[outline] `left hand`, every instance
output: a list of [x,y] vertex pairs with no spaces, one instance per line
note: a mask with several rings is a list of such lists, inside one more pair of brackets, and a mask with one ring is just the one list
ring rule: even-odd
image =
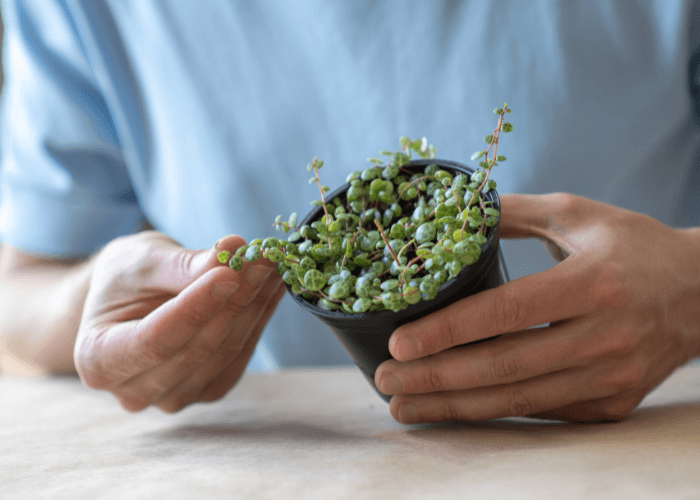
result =
[[[676,230],[644,215],[573,195],[556,194],[548,195],[502,195],[501,237],[506,238],[536,237],[544,240],[562,261],[548,271],[524,277],[464,299],[426,317],[398,328],[388,342],[393,359],[385,362],[376,371],[375,382],[382,392],[393,396],[390,407],[393,417],[403,423],[429,422],[451,420],[481,420],[512,416],[531,416],[571,421],[601,421],[626,419],[643,398],[677,368],[700,353],[700,229]],[[498,335],[502,337],[474,345],[461,345]],[[547,327],[531,328],[548,323]]]

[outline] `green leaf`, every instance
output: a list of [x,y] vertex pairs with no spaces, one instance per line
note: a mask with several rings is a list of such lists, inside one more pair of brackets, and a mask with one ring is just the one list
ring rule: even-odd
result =
[[316,269],[309,269],[305,274],[303,279],[304,287],[312,291],[319,291],[324,287],[326,283],[326,279],[322,272]]
[[465,228],[464,232],[460,227],[459,229],[457,229],[453,232],[452,237],[455,242],[460,242],[471,234]]
[[303,271],[307,271],[316,268],[316,263],[311,257],[307,256],[306,256],[300,260],[300,266]]
[[486,151],[482,150],[476,152],[471,156],[471,160],[474,161],[482,157],[486,154]]
[[495,217],[487,217],[485,223],[486,226],[489,227],[493,227],[498,223],[499,219]]
[[273,248],[279,248],[280,244],[280,240],[274,237],[269,237],[264,239],[261,245],[262,249]]
[[219,262],[223,264],[226,264],[229,260],[231,256],[231,252],[227,251],[222,251],[218,253],[217,257]]
[[394,290],[398,288],[400,284],[399,280],[395,279],[390,279],[383,282],[380,287],[382,290],[386,292]]
[[346,298],[350,295],[350,288],[349,284],[345,281],[338,281],[331,286],[328,293],[331,298],[338,300]]
[[475,243],[479,248],[487,242],[487,240],[486,236],[480,233],[478,233],[470,236],[469,241]]
[[321,298],[318,302],[318,307],[324,310],[329,310],[329,311],[338,309],[340,307],[337,303],[333,302],[332,301],[325,298]]
[[361,313],[366,312],[370,308],[372,304],[372,300],[367,297],[361,297],[353,303],[352,309],[356,313]]
[[435,225],[431,222],[425,222],[419,226],[416,232],[416,241],[421,244],[434,240],[436,234],[436,230]]
[[421,293],[420,289],[416,286],[408,286],[404,291],[403,295],[403,299],[409,304],[414,304],[418,303],[421,299]]
[[229,261],[229,267],[234,270],[239,272],[242,268],[244,263],[243,258],[239,255],[234,255]]
[[260,245],[252,245],[246,250],[244,258],[246,262],[255,262],[259,260],[261,256],[261,249]]
[[372,265],[372,261],[366,258],[367,257],[358,256],[353,259],[354,263],[359,266],[363,268],[367,268],[371,266]]
[[508,122],[504,122],[502,125],[502,130],[507,133],[512,131],[513,130],[513,126],[512,124]]
[[439,220],[445,217],[450,217],[454,218],[459,212],[458,206],[454,205],[447,205],[442,203],[437,206],[435,213],[435,217]]

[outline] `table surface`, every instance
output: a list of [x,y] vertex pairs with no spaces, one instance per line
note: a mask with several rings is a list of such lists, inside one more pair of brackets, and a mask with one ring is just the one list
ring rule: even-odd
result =
[[665,383],[649,395],[628,421],[616,423],[594,424],[568,424],[527,419],[505,419],[486,422],[404,426],[391,420],[387,407],[355,368],[285,371],[269,374],[248,374],[222,401],[194,406],[172,416],[151,408],[135,415],[125,412],[109,394],[84,388],[75,377],[38,378],[0,377],[0,499],[178,499],[183,498],[414,499],[593,499],[700,498],[700,364],[691,364],[676,371]]

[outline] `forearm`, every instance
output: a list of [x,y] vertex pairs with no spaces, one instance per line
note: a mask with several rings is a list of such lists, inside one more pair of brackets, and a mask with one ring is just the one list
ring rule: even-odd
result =
[[73,361],[73,349],[82,311],[90,280],[90,261],[68,263],[29,256],[9,247],[0,247],[0,369],[5,372],[22,373],[74,373],[75,369]]

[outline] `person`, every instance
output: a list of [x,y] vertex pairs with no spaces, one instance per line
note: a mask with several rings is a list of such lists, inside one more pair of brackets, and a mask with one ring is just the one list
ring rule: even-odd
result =
[[[325,159],[324,184],[335,186],[377,151],[393,146],[400,135],[427,136],[445,158],[468,159],[494,125],[490,110],[507,100],[515,129],[498,149],[510,158],[494,172],[502,198],[501,232],[508,264],[516,279],[395,330],[389,345],[394,358],[376,370],[377,387],[393,397],[389,409],[399,422],[485,419],[524,414],[579,422],[626,418],[646,394],[680,366],[697,356],[700,345],[699,99],[700,4],[689,0],[610,3],[570,2],[300,2],[131,2],[60,0],[39,2],[7,0],[2,7],[6,30],[2,119],[0,364],[26,365],[47,373],[76,371],[87,386],[110,391],[129,412],[153,406],[168,412],[223,397],[247,370],[348,363],[347,357],[326,327],[285,299],[283,285],[268,261],[248,265],[239,273],[217,264],[214,247],[233,251],[249,239],[267,236],[276,214],[302,210],[317,193],[297,189],[312,156]],[[559,262],[551,268],[532,244],[523,240],[543,240]],[[506,333],[485,344],[462,344]]]

